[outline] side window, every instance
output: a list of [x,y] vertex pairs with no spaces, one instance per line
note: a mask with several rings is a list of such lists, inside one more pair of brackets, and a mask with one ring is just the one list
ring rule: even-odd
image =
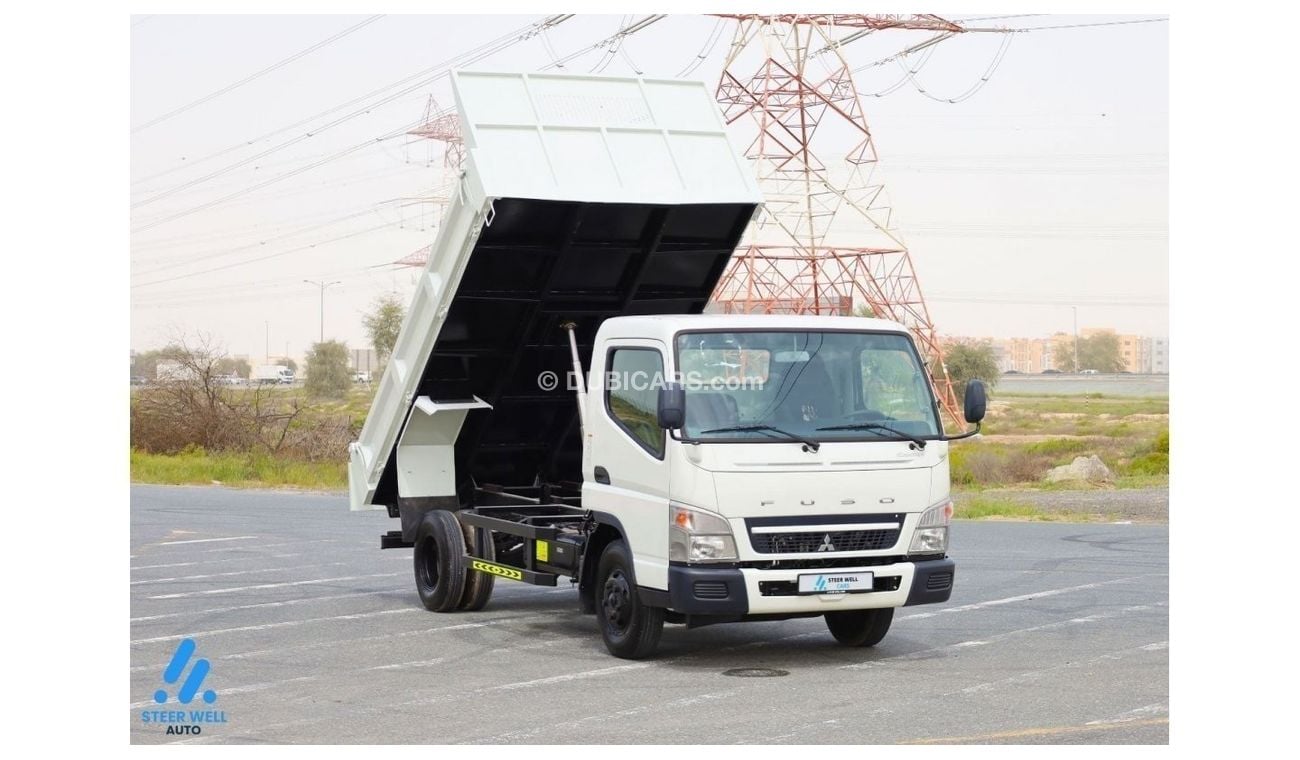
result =
[[663,358],[657,350],[640,348],[613,349],[605,383],[606,406],[610,415],[626,433],[655,456],[662,457],[664,450],[664,432],[657,424],[657,390],[663,374]]

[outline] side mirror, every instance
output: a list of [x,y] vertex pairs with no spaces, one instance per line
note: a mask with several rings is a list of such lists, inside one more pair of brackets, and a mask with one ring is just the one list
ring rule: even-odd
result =
[[668,430],[674,430],[682,428],[685,422],[685,389],[680,383],[669,382],[659,389],[657,403],[657,421],[660,428]]
[[987,402],[985,385],[980,379],[970,379],[966,385],[964,397],[964,416],[967,423],[980,423],[985,416]]

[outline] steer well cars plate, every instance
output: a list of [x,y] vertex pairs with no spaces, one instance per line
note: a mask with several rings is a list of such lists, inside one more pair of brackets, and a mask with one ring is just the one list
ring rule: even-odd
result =
[[874,580],[874,572],[852,572],[842,573],[801,574],[798,578],[798,590],[800,594],[831,594],[869,592],[873,590]]

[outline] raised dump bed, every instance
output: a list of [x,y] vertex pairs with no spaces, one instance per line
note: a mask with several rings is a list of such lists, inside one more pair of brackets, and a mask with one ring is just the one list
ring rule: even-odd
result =
[[[472,494],[497,493],[504,505],[521,495],[557,504],[570,497],[581,478],[582,441],[574,396],[563,389],[571,363],[566,324],[573,323],[583,366],[590,366],[591,346],[599,324],[611,316],[701,313],[761,199],[750,169],[729,142],[711,92],[703,83],[676,80],[459,71],[452,77],[468,155],[464,169],[360,437],[349,452],[351,509],[386,508],[397,517],[399,497],[419,511],[468,505]],[[540,386],[553,376],[561,384],[557,391]]]

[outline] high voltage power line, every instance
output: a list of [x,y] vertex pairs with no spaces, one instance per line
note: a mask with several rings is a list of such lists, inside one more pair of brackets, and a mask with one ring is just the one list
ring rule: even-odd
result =
[[[132,207],[143,206],[195,187],[284,149],[396,100],[448,76],[451,67],[475,62],[533,36],[539,36],[552,61],[542,69],[563,68],[566,64],[597,51],[606,51],[597,65],[602,69],[610,65],[613,57],[621,56],[630,68],[640,73],[638,68],[628,55],[623,44],[627,37],[640,31],[663,19],[664,15],[653,15],[622,24],[615,33],[584,48],[561,57],[556,55],[545,35],[547,30],[569,19],[572,15],[556,15],[497,38],[474,49],[378,89],[295,123],[202,157],[183,166],[174,167],[137,180],[133,186],[181,171],[248,147],[273,137],[382,95],[379,99],[302,135],[283,142],[259,153],[201,177],[170,188],[159,190]],[[307,164],[237,190],[222,197],[150,220],[132,230],[137,233],[214,207],[345,157],[404,135],[406,131],[421,124],[420,120],[366,141],[322,156]],[[284,240],[367,215],[372,208],[307,227],[278,234],[249,244],[216,251],[206,251],[194,257],[138,273],[142,276],[227,256],[254,249],[271,242]],[[266,255],[138,284],[132,287],[142,287],[166,283],[263,261],[395,227],[398,223],[387,223],[343,234],[336,237]],[[1166,18],[1153,18],[1121,21],[1058,25],[1005,30],[1017,33],[1053,29],[1068,29],[1162,22]],[[684,72],[694,71],[710,56],[720,36],[720,21],[705,39],[699,53],[691,59]],[[1106,236],[1130,231],[1094,229],[1071,231],[1073,235]],[[987,72],[974,87],[982,87],[1005,54],[1005,42]],[[241,82],[181,107],[187,110],[245,83]],[[917,70],[908,71],[899,56],[892,56],[874,65],[895,60],[905,71],[904,79],[921,89],[911,78]],[[1007,16],[961,19],[961,22],[1017,18],[1044,14],[1015,14]],[[995,229],[966,229],[959,232],[981,236],[997,233]],[[133,129],[133,133],[178,114],[172,112]],[[345,34],[341,34],[294,55],[299,58]],[[937,301],[998,302],[988,299],[978,300],[937,297]],[[350,34],[381,17],[376,16],[343,32]],[[198,242],[220,239],[214,235],[196,235],[189,238]],[[229,288],[248,289],[246,285],[212,286],[222,292]],[[286,65],[296,58],[292,56],[278,63],[276,67]],[[1016,230],[1037,236],[1040,230]],[[1153,306],[1159,304],[1132,302],[1136,306]],[[140,246],[157,245],[162,241],[151,241]],[[173,296],[174,292],[153,294],[155,296]],[[940,232],[943,227],[931,227],[930,232]],[[269,69],[252,76],[261,76],[275,69]],[[400,92],[383,95],[400,87]],[[256,235],[256,230],[242,235]],[[1005,301],[1009,303],[1025,303],[1020,301]],[[294,163],[297,159],[281,163]],[[972,170],[985,168],[974,166]]]
[[[133,186],[177,172],[245,148],[363,102],[396,88],[415,82],[421,87],[432,83],[446,74],[451,67],[475,62],[515,44],[538,34],[543,30],[557,25],[573,17],[569,14],[551,16],[539,22],[527,25],[492,40],[471,50],[448,59],[318,113],[254,138],[237,143],[179,166],[143,177],[133,182]],[[370,108],[392,101],[387,99],[378,103],[370,104]],[[324,129],[315,129],[308,136],[318,133]],[[403,95],[412,90],[403,90]]]
[[383,14],[370,17],[328,38],[233,83],[134,127],[130,130],[132,135],[163,122],[252,82],[314,52],[323,48],[383,18]]

